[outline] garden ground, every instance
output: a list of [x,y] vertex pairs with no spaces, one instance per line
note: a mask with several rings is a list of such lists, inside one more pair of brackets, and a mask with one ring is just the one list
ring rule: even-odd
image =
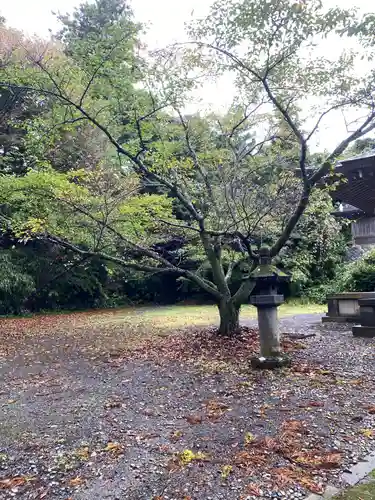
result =
[[248,358],[259,349],[252,308],[245,308],[242,315],[244,327],[241,338],[229,341],[214,337],[215,308],[206,307],[144,308],[0,320],[1,385],[0,390],[0,498],[97,500],[106,499],[152,500],[187,499],[303,498],[308,491],[321,492],[326,483],[340,485],[340,473],[375,448],[375,340],[354,338],[346,326],[320,325],[319,308],[285,306],[282,312],[283,347],[294,359],[292,368],[273,372],[254,372],[249,369]]

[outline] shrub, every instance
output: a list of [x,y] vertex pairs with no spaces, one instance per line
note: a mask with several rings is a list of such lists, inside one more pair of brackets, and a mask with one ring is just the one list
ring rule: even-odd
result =
[[337,282],[336,291],[359,291],[370,292],[375,291],[375,250],[370,252],[366,253],[364,257],[357,261],[346,265],[342,272],[340,277]]
[[32,277],[24,271],[21,267],[12,261],[10,254],[6,251],[0,251],[0,314],[19,314],[25,311],[25,303],[30,294],[35,290],[35,283]]

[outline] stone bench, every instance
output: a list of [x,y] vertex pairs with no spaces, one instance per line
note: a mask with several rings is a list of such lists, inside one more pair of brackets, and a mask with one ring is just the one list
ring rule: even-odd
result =
[[346,293],[341,293],[333,295],[327,297],[328,309],[328,313],[322,319],[323,322],[338,322],[347,323],[345,322],[359,323],[360,310],[359,299],[375,298],[375,292],[348,292]]

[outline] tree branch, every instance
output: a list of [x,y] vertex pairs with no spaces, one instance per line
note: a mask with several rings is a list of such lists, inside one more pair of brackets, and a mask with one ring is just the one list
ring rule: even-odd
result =
[[327,158],[323,162],[320,168],[310,177],[308,189],[303,192],[295,211],[289,220],[284,230],[271,250],[271,255],[275,257],[289,238],[291,234],[305,210],[308,204],[312,188],[328,173],[333,163],[345,150],[350,144],[350,143],[366,134],[375,128],[375,110],[367,118],[360,127],[341,142]]
[[243,281],[243,282],[237,291],[234,295],[232,299],[232,301],[235,305],[240,306],[247,300],[252,291],[255,287],[255,282],[248,278]]
[[215,287],[208,281],[196,275],[190,271],[171,266],[173,267],[167,267],[161,268],[127,261],[121,258],[113,256],[103,252],[84,250],[77,246],[56,236],[46,234],[44,236],[47,240],[60,246],[71,250],[80,255],[88,257],[99,257],[103,259],[114,263],[126,268],[130,268],[144,272],[161,273],[171,273],[186,277],[197,284],[203,289],[212,295],[220,301],[221,295]]
[[335,161],[346,149],[352,142],[361,137],[365,135],[371,131],[375,129],[375,111],[373,111],[367,118],[360,127],[359,127],[338,145],[330,155],[323,162],[321,167],[310,177],[310,183],[312,187],[318,182],[328,173],[333,161]]

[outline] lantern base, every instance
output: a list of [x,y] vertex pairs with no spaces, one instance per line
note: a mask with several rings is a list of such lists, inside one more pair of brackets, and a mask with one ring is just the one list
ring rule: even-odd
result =
[[255,357],[251,358],[250,362],[253,369],[274,369],[286,367],[291,367],[291,359],[287,356],[280,354],[279,356],[271,357]]

